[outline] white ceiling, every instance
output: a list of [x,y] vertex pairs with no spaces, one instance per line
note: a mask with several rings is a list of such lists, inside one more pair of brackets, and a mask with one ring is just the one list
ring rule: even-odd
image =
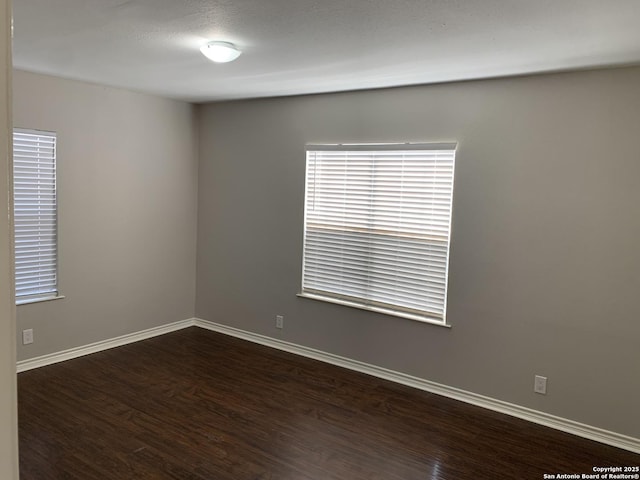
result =
[[[20,69],[115,86],[196,102],[362,89],[640,63],[640,0],[14,0],[14,65]],[[200,54],[199,47],[211,39],[235,42],[244,52],[234,63],[213,64]]]

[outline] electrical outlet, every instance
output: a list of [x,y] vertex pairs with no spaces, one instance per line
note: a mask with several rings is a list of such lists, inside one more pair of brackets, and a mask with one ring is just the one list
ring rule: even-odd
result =
[[22,331],[23,337],[23,345],[32,344],[34,341],[33,329],[26,329]]
[[282,329],[284,325],[284,317],[281,315],[276,315],[276,328],[281,329]]
[[537,393],[541,394],[546,395],[547,385],[547,377],[536,375],[534,381],[534,392]]

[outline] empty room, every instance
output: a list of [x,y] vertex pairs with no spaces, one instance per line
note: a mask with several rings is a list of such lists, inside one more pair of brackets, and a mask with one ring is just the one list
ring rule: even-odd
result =
[[640,3],[635,0],[484,0],[0,0],[0,139],[2,182],[0,233],[0,478],[4,480],[178,479],[187,480],[640,479]]

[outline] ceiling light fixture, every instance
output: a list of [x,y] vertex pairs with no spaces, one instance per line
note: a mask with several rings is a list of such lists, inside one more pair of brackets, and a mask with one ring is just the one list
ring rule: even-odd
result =
[[200,50],[207,58],[216,63],[224,63],[232,61],[239,57],[242,52],[233,44],[229,42],[219,41],[212,41],[202,46]]

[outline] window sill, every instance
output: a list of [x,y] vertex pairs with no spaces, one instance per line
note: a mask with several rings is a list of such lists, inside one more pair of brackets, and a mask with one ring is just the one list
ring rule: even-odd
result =
[[444,322],[413,314],[379,307],[362,305],[352,302],[303,292],[297,294],[298,297],[340,305],[383,314],[407,319],[427,324],[448,328],[453,327],[449,324]]
[[44,302],[61,299],[63,299],[66,297],[63,295],[55,295],[57,296],[46,295],[48,296],[34,297],[26,299],[16,299],[16,305],[19,306],[28,304]]

